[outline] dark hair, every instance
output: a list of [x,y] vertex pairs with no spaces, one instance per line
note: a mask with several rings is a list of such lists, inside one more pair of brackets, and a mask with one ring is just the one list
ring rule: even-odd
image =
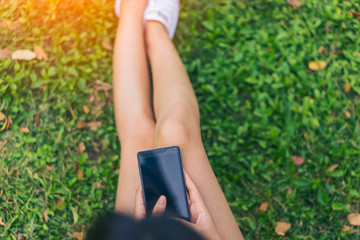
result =
[[108,213],[99,217],[98,217],[87,233],[86,239],[89,240],[185,240],[204,240],[204,238],[184,224],[176,220],[163,217],[150,217],[138,221],[131,217],[122,214],[114,213]]

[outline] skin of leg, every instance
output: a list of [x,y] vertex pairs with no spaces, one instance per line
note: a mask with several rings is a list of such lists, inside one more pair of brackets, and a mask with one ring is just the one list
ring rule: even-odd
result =
[[146,3],[146,0],[139,0],[135,1],[127,0],[123,0],[121,4],[121,10],[117,33],[115,41],[113,68],[113,85],[115,116],[118,134],[121,145],[121,159],[115,210],[129,214],[133,214],[136,188],[140,185],[140,180],[136,156],[138,151],[149,149],[153,148],[153,143],[155,124],[151,103],[151,89],[148,70],[145,47],[143,27],[143,15]]
[[149,21],[146,26],[146,47],[152,70],[153,75],[154,93],[154,110],[157,121],[155,129],[154,148],[175,145],[180,146],[182,159],[184,168],[195,182],[211,214],[220,234],[224,240],[235,240],[243,239],[242,235],[234,217],[209,162],[201,140],[199,110],[195,94],[185,68],[165,28],[159,22]]

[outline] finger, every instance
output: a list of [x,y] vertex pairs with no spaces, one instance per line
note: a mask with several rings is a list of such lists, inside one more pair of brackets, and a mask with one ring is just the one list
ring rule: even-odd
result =
[[155,215],[162,215],[165,210],[166,206],[166,197],[163,195],[161,195],[154,207],[153,212],[152,214]]
[[205,206],[205,205],[202,198],[200,193],[194,182],[192,180],[190,176],[184,171],[185,182],[187,187],[190,199],[193,204],[200,204]]
[[135,200],[134,217],[138,219],[145,217],[146,215],[145,207],[142,193],[142,189],[141,185],[137,188],[136,193]]

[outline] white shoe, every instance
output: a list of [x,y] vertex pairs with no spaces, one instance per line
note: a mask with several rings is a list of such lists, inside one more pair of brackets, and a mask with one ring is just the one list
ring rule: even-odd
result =
[[[148,2],[144,14],[144,22],[150,20],[157,21],[163,24],[167,30],[171,39],[174,37],[175,32],[178,20],[179,13],[180,7],[180,0],[148,0]],[[115,14],[119,19],[120,13],[120,8],[121,0],[116,0],[115,5]]]
[[168,32],[171,39],[174,37],[175,32],[178,20],[180,7],[180,0],[148,0],[148,5],[145,10],[144,19],[147,21],[151,20],[158,21],[164,25]]

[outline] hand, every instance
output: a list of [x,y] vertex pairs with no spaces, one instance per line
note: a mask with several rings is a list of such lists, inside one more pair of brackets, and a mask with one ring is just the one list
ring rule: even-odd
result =
[[203,200],[199,191],[194,183],[188,174],[184,171],[185,180],[189,196],[188,197],[190,214],[191,216],[191,223],[187,222],[188,221],[180,220],[180,221],[192,228],[206,238],[210,240],[221,240],[220,234],[218,232],[215,224]]
[[[141,184],[137,189],[135,198],[135,202],[134,217],[137,219],[141,219],[145,217],[146,217],[146,212],[143,197],[142,189]],[[162,215],[164,213],[166,206],[166,197],[163,195],[161,195],[154,207],[152,214],[158,215]]]

